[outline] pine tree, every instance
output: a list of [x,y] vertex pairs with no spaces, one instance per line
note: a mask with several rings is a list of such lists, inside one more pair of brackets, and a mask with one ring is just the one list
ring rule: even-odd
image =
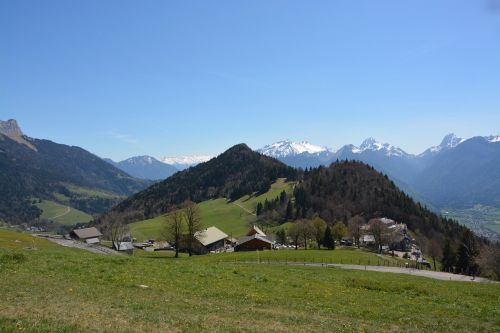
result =
[[261,202],[260,201],[257,205],[256,210],[256,215],[258,216],[262,214],[263,206]]
[[335,249],[335,243],[331,230],[329,226],[326,227],[323,240],[323,245],[329,249],[330,250]]
[[285,203],[287,196],[285,191],[283,190],[280,194],[279,200],[281,205],[283,205]]
[[294,216],[293,215],[293,207],[291,202],[289,199],[286,210],[286,214],[285,218],[288,220],[292,220]]
[[448,272],[452,270],[455,265],[456,261],[456,255],[454,251],[451,246],[450,241],[449,239],[446,239],[445,242],[443,249],[442,270]]

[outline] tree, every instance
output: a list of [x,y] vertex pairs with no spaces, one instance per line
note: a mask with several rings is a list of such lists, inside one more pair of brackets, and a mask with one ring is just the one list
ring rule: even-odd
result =
[[325,230],[324,236],[323,239],[323,245],[329,249],[330,250],[335,249],[335,243],[330,226],[327,226]]
[[183,211],[184,217],[186,222],[187,240],[187,249],[190,257],[192,256],[195,239],[195,233],[203,229],[203,225],[201,219],[201,215],[199,207],[195,203],[191,202],[187,202]]
[[365,219],[359,215],[357,215],[348,220],[348,233],[352,238],[353,236],[355,244],[359,249],[360,245],[360,239],[362,236],[362,227],[365,223]]
[[477,269],[477,265],[475,261],[476,258],[479,253],[477,244],[474,236],[472,232],[467,228],[462,235],[460,244],[458,249],[457,262],[457,268],[461,273],[466,274],[470,274],[474,275]]
[[289,200],[287,204],[285,216],[286,220],[292,220],[293,218],[293,209],[292,202]]
[[319,249],[322,244],[325,233],[327,226],[326,222],[318,216],[312,220],[312,225],[314,229],[314,236],[316,240],[318,248]]
[[436,271],[436,258],[441,257],[442,255],[442,250],[437,240],[436,239],[432,239],[428,242],[427,249],[427,253],[433,260],[434,271],[435,269]]
[[281,205],[284,205],[285,202],[287,197],[285,190],[283,190],[280,194],[279,200]]
[[369,228],[370,232],[373,236],[375,241],[375,245],[378,253],[381,253],[383,243],[386,242],[389,235],[389,231],[386,225],[379,219],[371,219],[369,222]]
[[184,231],[184,215],[178,209],[169,215],[166,219],[166,226],[165,230],[167,239],[175,249],[175,258],[178,258],[179,254],[179,251],[182,235]]
[[287,243],[286,238],[286,232],[284,228],[279,228],[276,232],[276,239],[277,243],[284,245]]
[[442,252],[443,253],[442,264],[442,270],[448,272],[452,271],[453,270],[456,263],[456,255],[452,247],[449,239],[446,239],[445,242]]
[[[105,220],[102,221],[102,229],[104,233],[112,243],[113,247],[121,242],[123,238],[129,234],[130,232],[129,226],[116,214],[113,212],[107,216]],[[120,248],[115,248],[118,250]]]
[[482,275],[491,279],[500,280],[500,243],[497,242],[496,244],[483,245],[477,260]]
[[298,220],[297,222],[292,223],[288,229],[288,234],[292,239],[295,245],[295,250],[297,250],[300,237],[300,228]]
[[257,205],[256,210],[256,214],[257,216],[261,215],[263,210],[263,206],[261,202],[260,201]]
[[299,234],[303,241],[305,249],[307,250],[307,244],[310,239],[314,236],[315,231],[311,221],[306,219],[303,219],[298,221],[299,229]]
[[334,240],[338,240],[340,244],[341,239],[347,234],[347,229],[344,223],[339,221],[333,226],[332,231],[332,235],[334,239]]

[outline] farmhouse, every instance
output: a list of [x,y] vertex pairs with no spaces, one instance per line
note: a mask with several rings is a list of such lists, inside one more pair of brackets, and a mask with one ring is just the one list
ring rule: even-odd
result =
[[225,240],[229,236],[216,227],[213,226],[203,230],[195,233],[195,239],[199,242],[199,246],[195,249],[197,253],[201,254],[219,250],[225,247]]
[[234,249],[236,251],[252,251],[263,250],[268,249],[268,250],[272,249],[273,242],[266,237],[258,234],[254,234],[250,236],[246,236],[239,238],[237,243]]
[[88,244],[95,244],[100,243],[99,237],[103,236],[102,235],[102,234],[98,229],[94,227],[89,227],[91,228],[74,229],[70,234],[71,237],[78,240],[83,241],[84,241]]
[[239,238],[234,249],[236,251],[252,251],[268,249],[272,249],[273,243],[270,239],[268,239],[265,233],[261,229],[254,225],[252,227],[244,237]]

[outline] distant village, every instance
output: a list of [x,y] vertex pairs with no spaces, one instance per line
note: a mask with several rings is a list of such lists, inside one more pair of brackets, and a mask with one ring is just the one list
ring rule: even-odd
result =
[[[346,246],[357,246],[390,255],[413,260],[424,266],[430,266],[429,262],[424,258],[415,240],[409,235],[406,223],[399,223],[391,219],[385,217],[372,220],[382,227],[385,233],[382,237],[372,230],[372,224],[365,224],[360,226],[360,237],[356,239],[346,235],[337,241],[337,245]],[[285,242],[279,242],[275,234],[268,235],[256,225],[252,225],[244,236],[234,239],[218,228],[214,226],[198,231],[194,235],[195,243],[192,248],[193,254],[199,255],[208,254],[215,254],[225,252],[256,251],[277,250],[297,248],[305,246],[297,240],[297,245],[291,238],[287,237]],[[162,251],[175,251],[175,246],[166,241],[160,241],[152,239],[142,242],[136,242],[132,235],[128,234],[111,242],[111,247],[114,251],[132,254],[134,249],[138,249],[149,252]],[[95,249],[100,249],[104,251],[107,247],[102,244],[101,239],[103,235],[95,226],[86,228],[75,229],[63,237],[63,241],[72,241],[75,245]],[[179,245],[179,252],[187,252],[187,248],[183,245]]]

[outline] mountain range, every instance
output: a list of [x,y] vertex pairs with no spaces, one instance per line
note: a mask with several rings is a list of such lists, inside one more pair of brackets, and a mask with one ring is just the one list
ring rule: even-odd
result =
[[[359,160],[372,166],[377,170],[388,175],[398,186],[417,200],[439,212],[447,213],[456,210],[466,210],[470,212],[456,217],[473,227],[476,232],[495,239],[499,235],[493,230],[498,230],[499,223],[498,214],[491,214],[491,209],[500,213],[500,135],[480,136],[467,139],[460,138],[453,134],[447,134],[439,145],[431,147],[419,155],[409,154],[399,147],[386,143],[381,143],[372,138],[365,139],[359,146],[348,144],[336,151],[306,142],[294,142],[287,140],[268,145],[258,150],[263,154],[274,157],[291,166],[303,168],[326,166],[338,160]],[[482,214],[483,209],[489,214]]]
[[372,138],[365,139],[359,146],[351,145],[346,145],[336,151],[323,147],[304,142],[297,143],[287,140],[266,146],[258,150],[262,154],[274,157],[291,166],[305,168],[316,167],[320,165],[328,165],[337,160],[358,160],[371,165],[376,169],[388,175],[401,187],[415,193],[429,203],[439,208],[448,207],[455,207],[464,208],[476,204],[491,205],[500,208],[500,140],[500,136],[475,137],[468,139],[459,138],[453,134],[448,134],[439,145],[430,148],[418,155],[409,154],[400,148],[387,143],[381,143]]
[[288,221],[314,217],[318,215],[330,224],[340,220],[346,221],[356,215],[369,219],[375,217],[389,216],[399,221],[403,221],[420,236],[442,242],[446,237],[456,243],[465,228],[457,223],[437,215],[413,201],[413,199],[397,188],[393,181],[365,163],[354,161],[338,161],[327,167],[311,169],[306,171],[288,166],[276,159],[254,151],[243,143],[230,148],[215,158],[180,172],[133,195],[102,215],[96,223],[104,230],[117,220],[129,223],[150,219],[177,209],[183,202],[190,201],[198,203],[214,199],[225,198],[231,202],[246,196],[257,196],[262,193],[266,193],[279,178],[284,178],[293,184],[293,193],[281,195],[272,202],[264,201],[265,214],[259,215],[259,223],[272,225]]
[[51,141],[31,138],[23,134],[16,121],[12,119],[7,121],[0,121],[0,219],[15,224],[37,220],[41,216],[41,211],[35,204],[41,200],[53,202],[75,208],[87,213],[96,215],[105,211],[126,197],[150,185],[150,181],[140,180],[133,177],[104,161],[97,156],[81,148],[55,143]]
[[169,164],[161,162],[155,158],[150,156],[135,156],[122,161],[116,162],[106,157],[104,160],[132,176],[136,178],[142,179],[146,179],[155,181],[164,179],[169,177],[179,170],[175,167]]

